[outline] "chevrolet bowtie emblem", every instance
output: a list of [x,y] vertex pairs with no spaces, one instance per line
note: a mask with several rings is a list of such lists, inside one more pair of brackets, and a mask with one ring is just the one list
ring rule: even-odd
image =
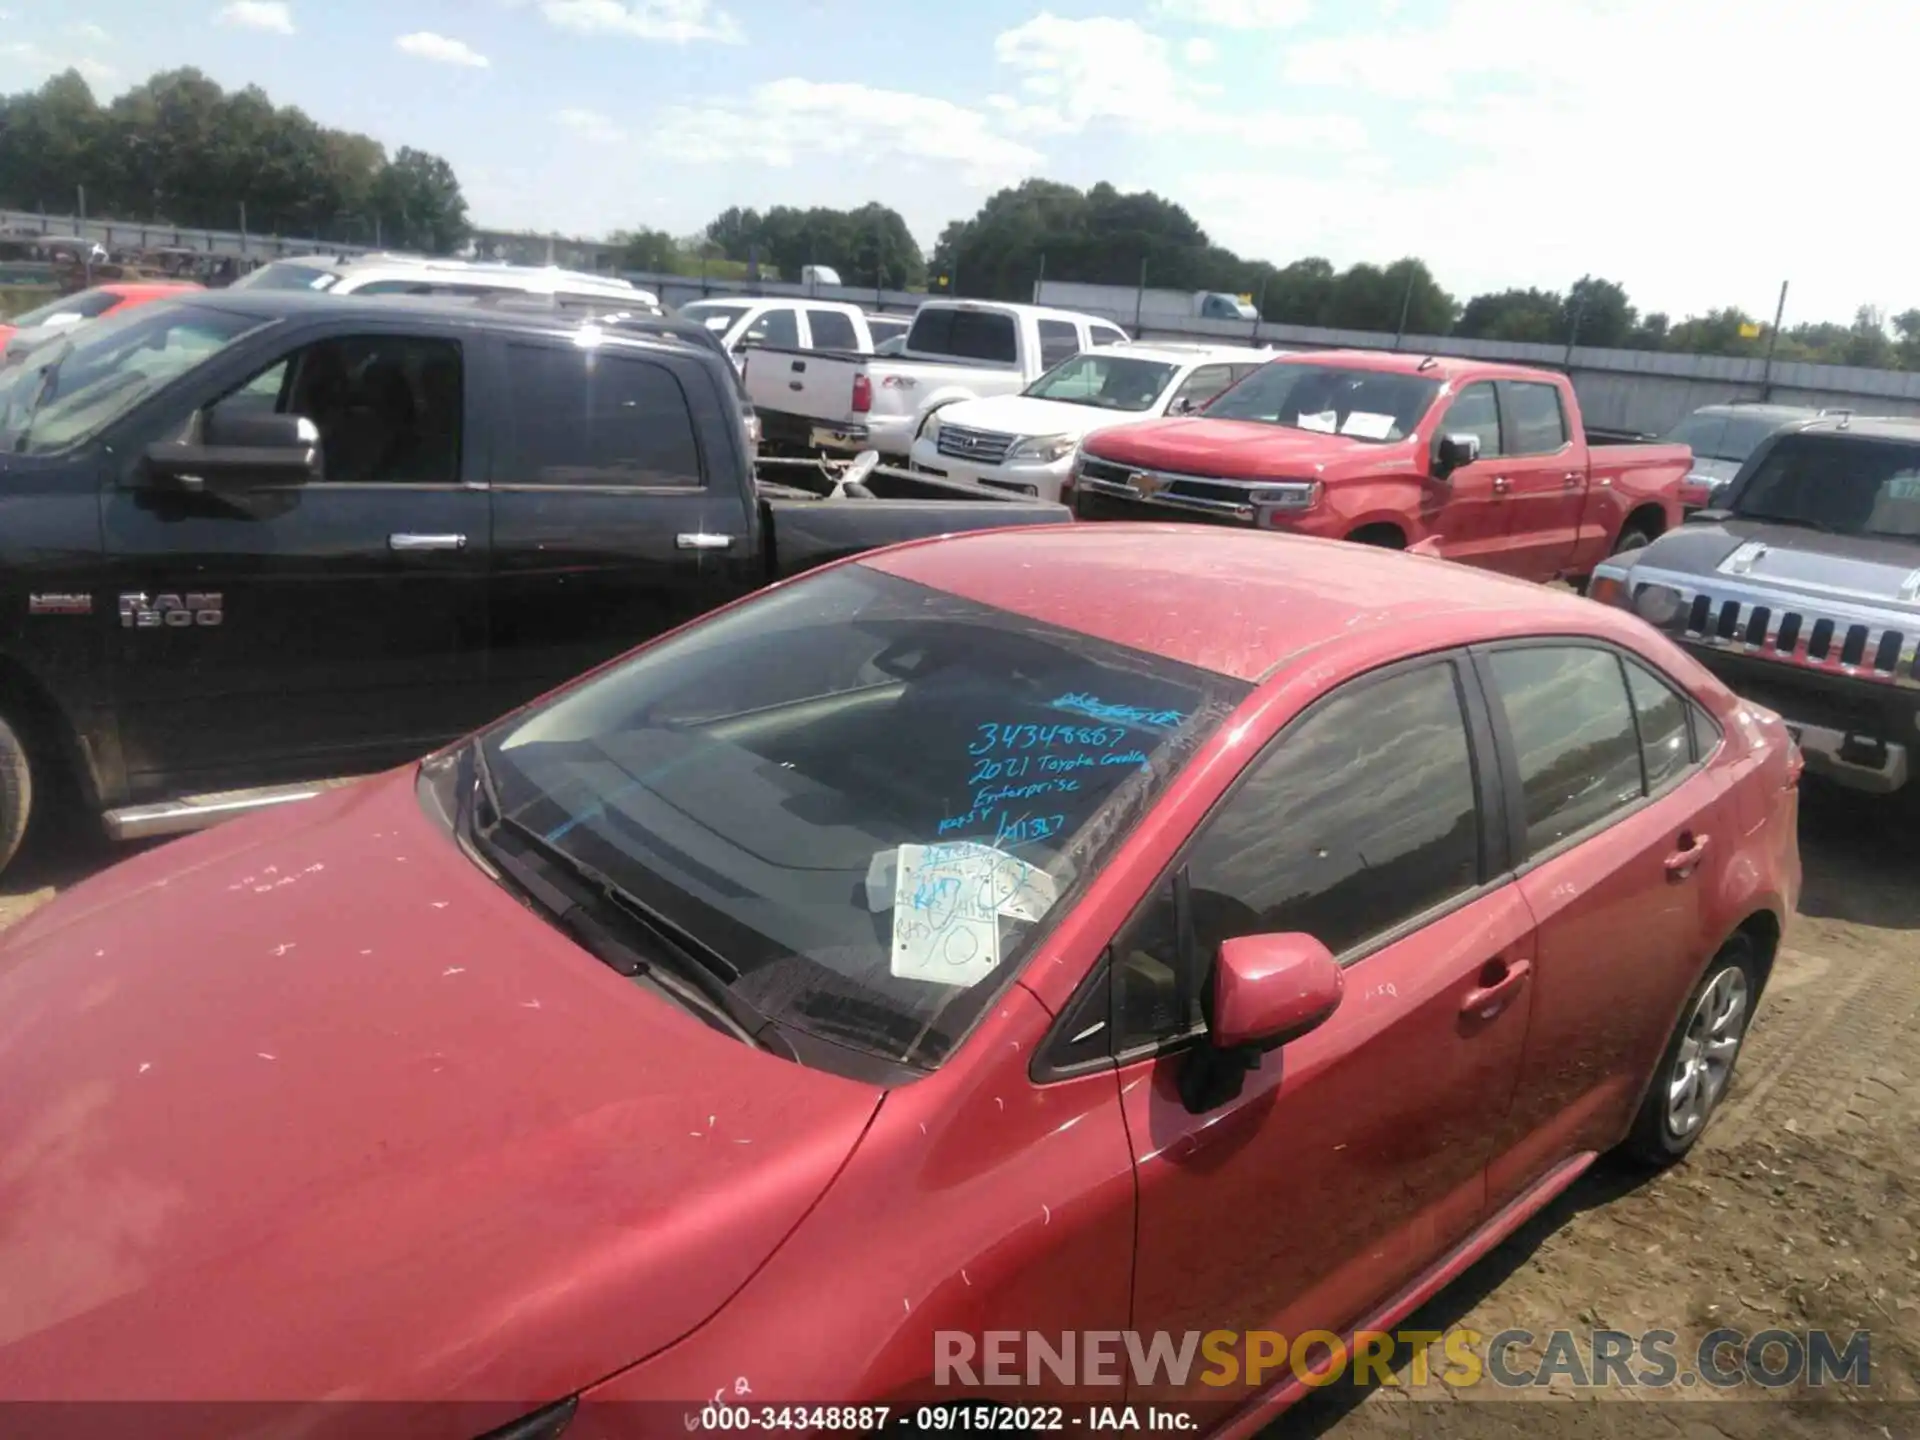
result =
[[1129,474],[1128,481],[1131,487],[1143,497],[1158,494],[1167,484],[1166,477],[1142,471],[1136,471]]

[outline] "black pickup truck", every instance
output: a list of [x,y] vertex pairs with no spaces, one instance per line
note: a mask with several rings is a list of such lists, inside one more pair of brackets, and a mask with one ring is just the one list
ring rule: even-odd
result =
[[416,301],[253,291],[207,293],[106,318],[0,375],[0,864],[13,856],[33,812],[67,781],[118,839],[178,832],[404,762],[687,619],[788,574],[879,545],[937,533],[1067,520],[1064,508],[882,470],[851,486],[809,466],[772,485],[757,476],[753,439],[730,363],[706,339],[657,320],[626,324]]

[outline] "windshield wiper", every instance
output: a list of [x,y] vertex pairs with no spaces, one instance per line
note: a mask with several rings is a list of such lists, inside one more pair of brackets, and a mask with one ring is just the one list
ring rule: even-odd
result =
[[[731,990],[740,972],[724,955],[626,890],[596,868],[553,843],[529,827],[504,814],[482,738],[471,746],[475,780],[491,818],[469,817],[469,836],[525,893],[550,914],[554,924],[613,969],[630,978],[646,978],[683,1001],[716,1012],[752,1044],[792,1059],[792,1048],[770,1018]],[[513,848],[502,847],[497,836],[503,829],[513,836]],[[632,943],[636,929],[651,942],[643,948]]]

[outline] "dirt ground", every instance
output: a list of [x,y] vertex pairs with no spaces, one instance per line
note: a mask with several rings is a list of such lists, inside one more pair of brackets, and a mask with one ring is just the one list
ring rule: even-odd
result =
[[[1689,1368],[1699,1337],[1714,1329],[1870,1332],[1870,1377],[1866,1386],[1690,1388],[1585,1387],[1557,1379],[1543,1390],[1456,1389],[1400,1371],[1391,1385],[1363,1391],[1333,1386],[1294,1410],[1269,1435],[1355,1440],[1394,1437],[1674,1436],[1687,1440],[1770,1440],[1779,1436],[1920,1437],[1920,921],[1920,799],[1891,806],[1810,788],[1803,813],[1804,893],[1726,1105],[1689,1163],[1654,1178],[1605,1161],[1411,1321],[1408,1328],[1468,1327],[1488,1337],[1511,1328],[1678,1332],[1681,1368]],[[67,837],[36,846],[0,883],[0,926],[117,856],[105,842]],[[1513,1363],[1531,1371],[1541,1357],[1519,1349]]]

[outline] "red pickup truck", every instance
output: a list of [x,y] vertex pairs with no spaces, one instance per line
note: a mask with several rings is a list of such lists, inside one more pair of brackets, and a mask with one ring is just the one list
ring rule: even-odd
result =
[[1075,512],[1080,519],[1183,518],[1409,549],[1539,581],[1566,578],[1581,583],[1609,554],[1639,547],[1680,522],[1692,453],[1685,445],[1590,443],[1571,384],[1562,375],[1519,367],[1443,358],[1361,352],[1318,352],[1274,360],[1213,400],[1201,414],[1100,430],[1085,442],[1069,480]]

